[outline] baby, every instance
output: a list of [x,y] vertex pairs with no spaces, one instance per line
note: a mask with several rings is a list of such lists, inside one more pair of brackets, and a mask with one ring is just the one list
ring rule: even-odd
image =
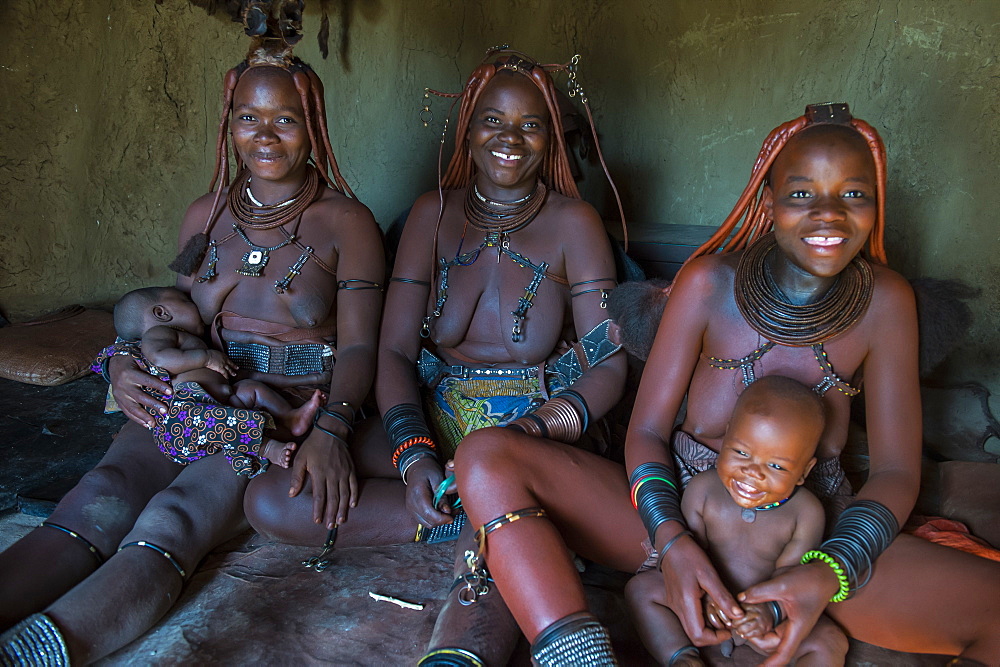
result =
[[185,293],[173,287],[149,287],[128,292],[115,306],[114,319],[118,335],[125,340],[141,340],[142,358],[137,360],[153,374],[172,380],[173,394],[164,399],[168,406],[166,414],[151,412],[157,424],[152,429],[160,450],[176,462],[184,465],[220,451],[231,461],[237,473],[252,477],[265,471],[270,461],[286,469],[290,464],[297,443],[278,441],[266,434],[275,427],[272,415],[295,437],[307,433],[322,397],[318,390],[307,403],[296,409],[270,387],[254,380],[241,380],[231,385],[227,378],[235,374],[237,367],[223,352],[209,348],[201,338],[205,327],[198,308]]
[[[801,486],[816,462],[814,454],[825,424],[822,399],[797,381],[782,376],[767,376],[751,384],[738,399],[714,468],[694,476],[682,495],[682,511],[689,530],[708,554],[723,580],[734,593],[770,578],[776,569],[798,564],[803,555],[821,542],[824,528],[824,510],[816,497]],[[626,595],[636,627],[648,651],[663,665],[703,665],[698,650],[692,646],[675,614],[666,606],[663,576],[653,567],[635,576],[626,587]],[[737,644],[748,643],[762,654],[768,654],[760,639],[782,620],[779,604],[744,605],[745,617],[732,622],[706,598],[706,616],[715,628],[729,627]],[[796,653],[796,665],[842,665],[849,643],[839,628],[824,614]]]

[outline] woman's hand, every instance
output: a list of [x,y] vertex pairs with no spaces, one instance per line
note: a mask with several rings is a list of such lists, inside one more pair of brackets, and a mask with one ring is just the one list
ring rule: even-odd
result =
[[111,390],[116,402],[124,414],[131,420],[147,428],[152,428],[155,424],[155,420],[145,408],[164,414],[167,409],[167,405],[145,392],[144,387],[159,393],[168,395],[173,392],[170,384],[140,369],[132,358],[124,355],[112,356],[108,361],[108,373],[111,379]]
[[[779,570],[770,580],[752,586],[737,596],[742,603],[757,604],[773,600],[779,602],[786,618],[774,631],[779,641],[763,665],[785,665],[791,663],[800,644],[808,635],[825,609],[830,598],[838,592],[839,586],[836,576],[829,566],[821,562],[805,564]],[[768,638],[774,639],[769,632],[760,640],[766,644]]]
[[318,429],[313,429],[296,454],[292,466],[292,480],[288,497],[295,497],[303,490],[307,474],[310,481],[313,501],[313,522],[324,524],[329,530],[347,521],[348,509],[356,507],[358,500],[358,485],[352,460],[346,442],[331,437]]
[[433,527],[449,523],[454,520],[446,503],[442,503],[442,509],[435,508],[433,502],[435,491],[445,478],[445,474],[437,460],[431,455],[418,460],[407,469],[406,480],[406,506],[417,518],[420,523],[428,527]]
[[729,628],[715,629],[706,625],[706,616],[702,601],[703,594],[707,595],[731,624],[743,619],[743,610],[723,584],[707,556],[694,540],[687,536],[681,538],[671,547],[661,562],[668,606],[677,616],[690,640],[697,646],[714,645],[731,638]]

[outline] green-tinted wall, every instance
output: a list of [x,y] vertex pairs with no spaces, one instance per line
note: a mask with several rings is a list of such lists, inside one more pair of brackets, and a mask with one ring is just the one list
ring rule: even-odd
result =
[[[331,57],[323,61],[316,45],[318,1],[310,0],[300,56],[313,63],[325,82],[331,134],[344,174],[385,227],[419,194],[433,186],[438,131],[447,103],[437,100],[431,129],[418,121],[423,86],[455,91],[487,46],[507,42],[545,62],[564,61],[577,52],[583,55],[580,78],[593,103],[604,149],[638,236],[655,240],[659,223],[716,225],[742,189],[762,138],[777,123],[800,114],[808,102],[843,101],[882,130],[890,160],[888,248],[892,265],[908,276],[959,277],[982,289],[971,339],[951,363],[946,380],[977,380],[999,390],[1000,245],[994,216],[1000,209],[1000,67],[1000,2],[985,0],[837,1],[643,0],[595,1],[331,0]],[[244,54],[246,43],[239,26],[180,0],[5,0],[0,6],[0,308],[15,320],[69,303],[109,303],[125,289],[172,280],[166,269],[185,204],[205,191],[211,173],[222,74]],[[599,172],[589,168],[583,190],[611,218]]]

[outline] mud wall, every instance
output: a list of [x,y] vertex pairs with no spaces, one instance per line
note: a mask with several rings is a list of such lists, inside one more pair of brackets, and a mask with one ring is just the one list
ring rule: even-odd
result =
[[[546,62],[565,61],[573,52],[582,54],[581,78],[594,107],[609,165],[617,179],[636,235],[653,240],[664,223],[714,225],[722,218],[743,186],[761,140],[773,125],[799,114],[807,102],[843,101],[882,130],[890,160],[888,248],[892,265],[908,276],[960,277],[981,289],[972,336],[944,373],[944,380],[977,380],[1000,390],[1000,257],[994,215],[1000,208],[1000,88],[997,84],[1000,5],[992,0],[919,0],[896,2],[774,0],[641,1],[558,0],[542,3],[514,0],[500,4],[470,0],[333,0],[329,59],[322,60],[314,39],[319,25],[318,2],[308,2],[305,40],[298,51],[323,77],[334,145],[347,179],[385,227],[421,192],[433,186],[438,133],[447,104],[436,102],[434,123],[424,129],[418,118],[423,86],[454,91],[486,47],[506,41]],[[8,0],[0,5],[0,81],[3,85],[0,160],[0,309],[16,320],[72,302],[106,304],[130,287],[171,281],[164,265],[174,253],[177,228],[186,204],[205,191],[210,176],[222,73],[243,56],[245,42],[239,26],[180,0]],[[582,190],[608,215],[612,214],[599,173],[589,166]]]

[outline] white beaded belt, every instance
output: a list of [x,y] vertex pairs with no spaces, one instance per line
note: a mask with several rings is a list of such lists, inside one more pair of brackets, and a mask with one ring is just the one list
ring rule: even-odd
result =
[[445,376],[452,377],[457,377],[462,379],[485,378],[495,378],[528,380],[537,377],[538,373],[538,367],[518,368],[482,368],[468,367],[460,365],[442,366],[441,370]]
[[334,351],[330,345],[322,344],[291,344],[279,347],[271,346],[258,343],[246,343],[226,341],[226,353],[242,369],[265,373],[292,376],[322,373],[331,370],[334,364]]

